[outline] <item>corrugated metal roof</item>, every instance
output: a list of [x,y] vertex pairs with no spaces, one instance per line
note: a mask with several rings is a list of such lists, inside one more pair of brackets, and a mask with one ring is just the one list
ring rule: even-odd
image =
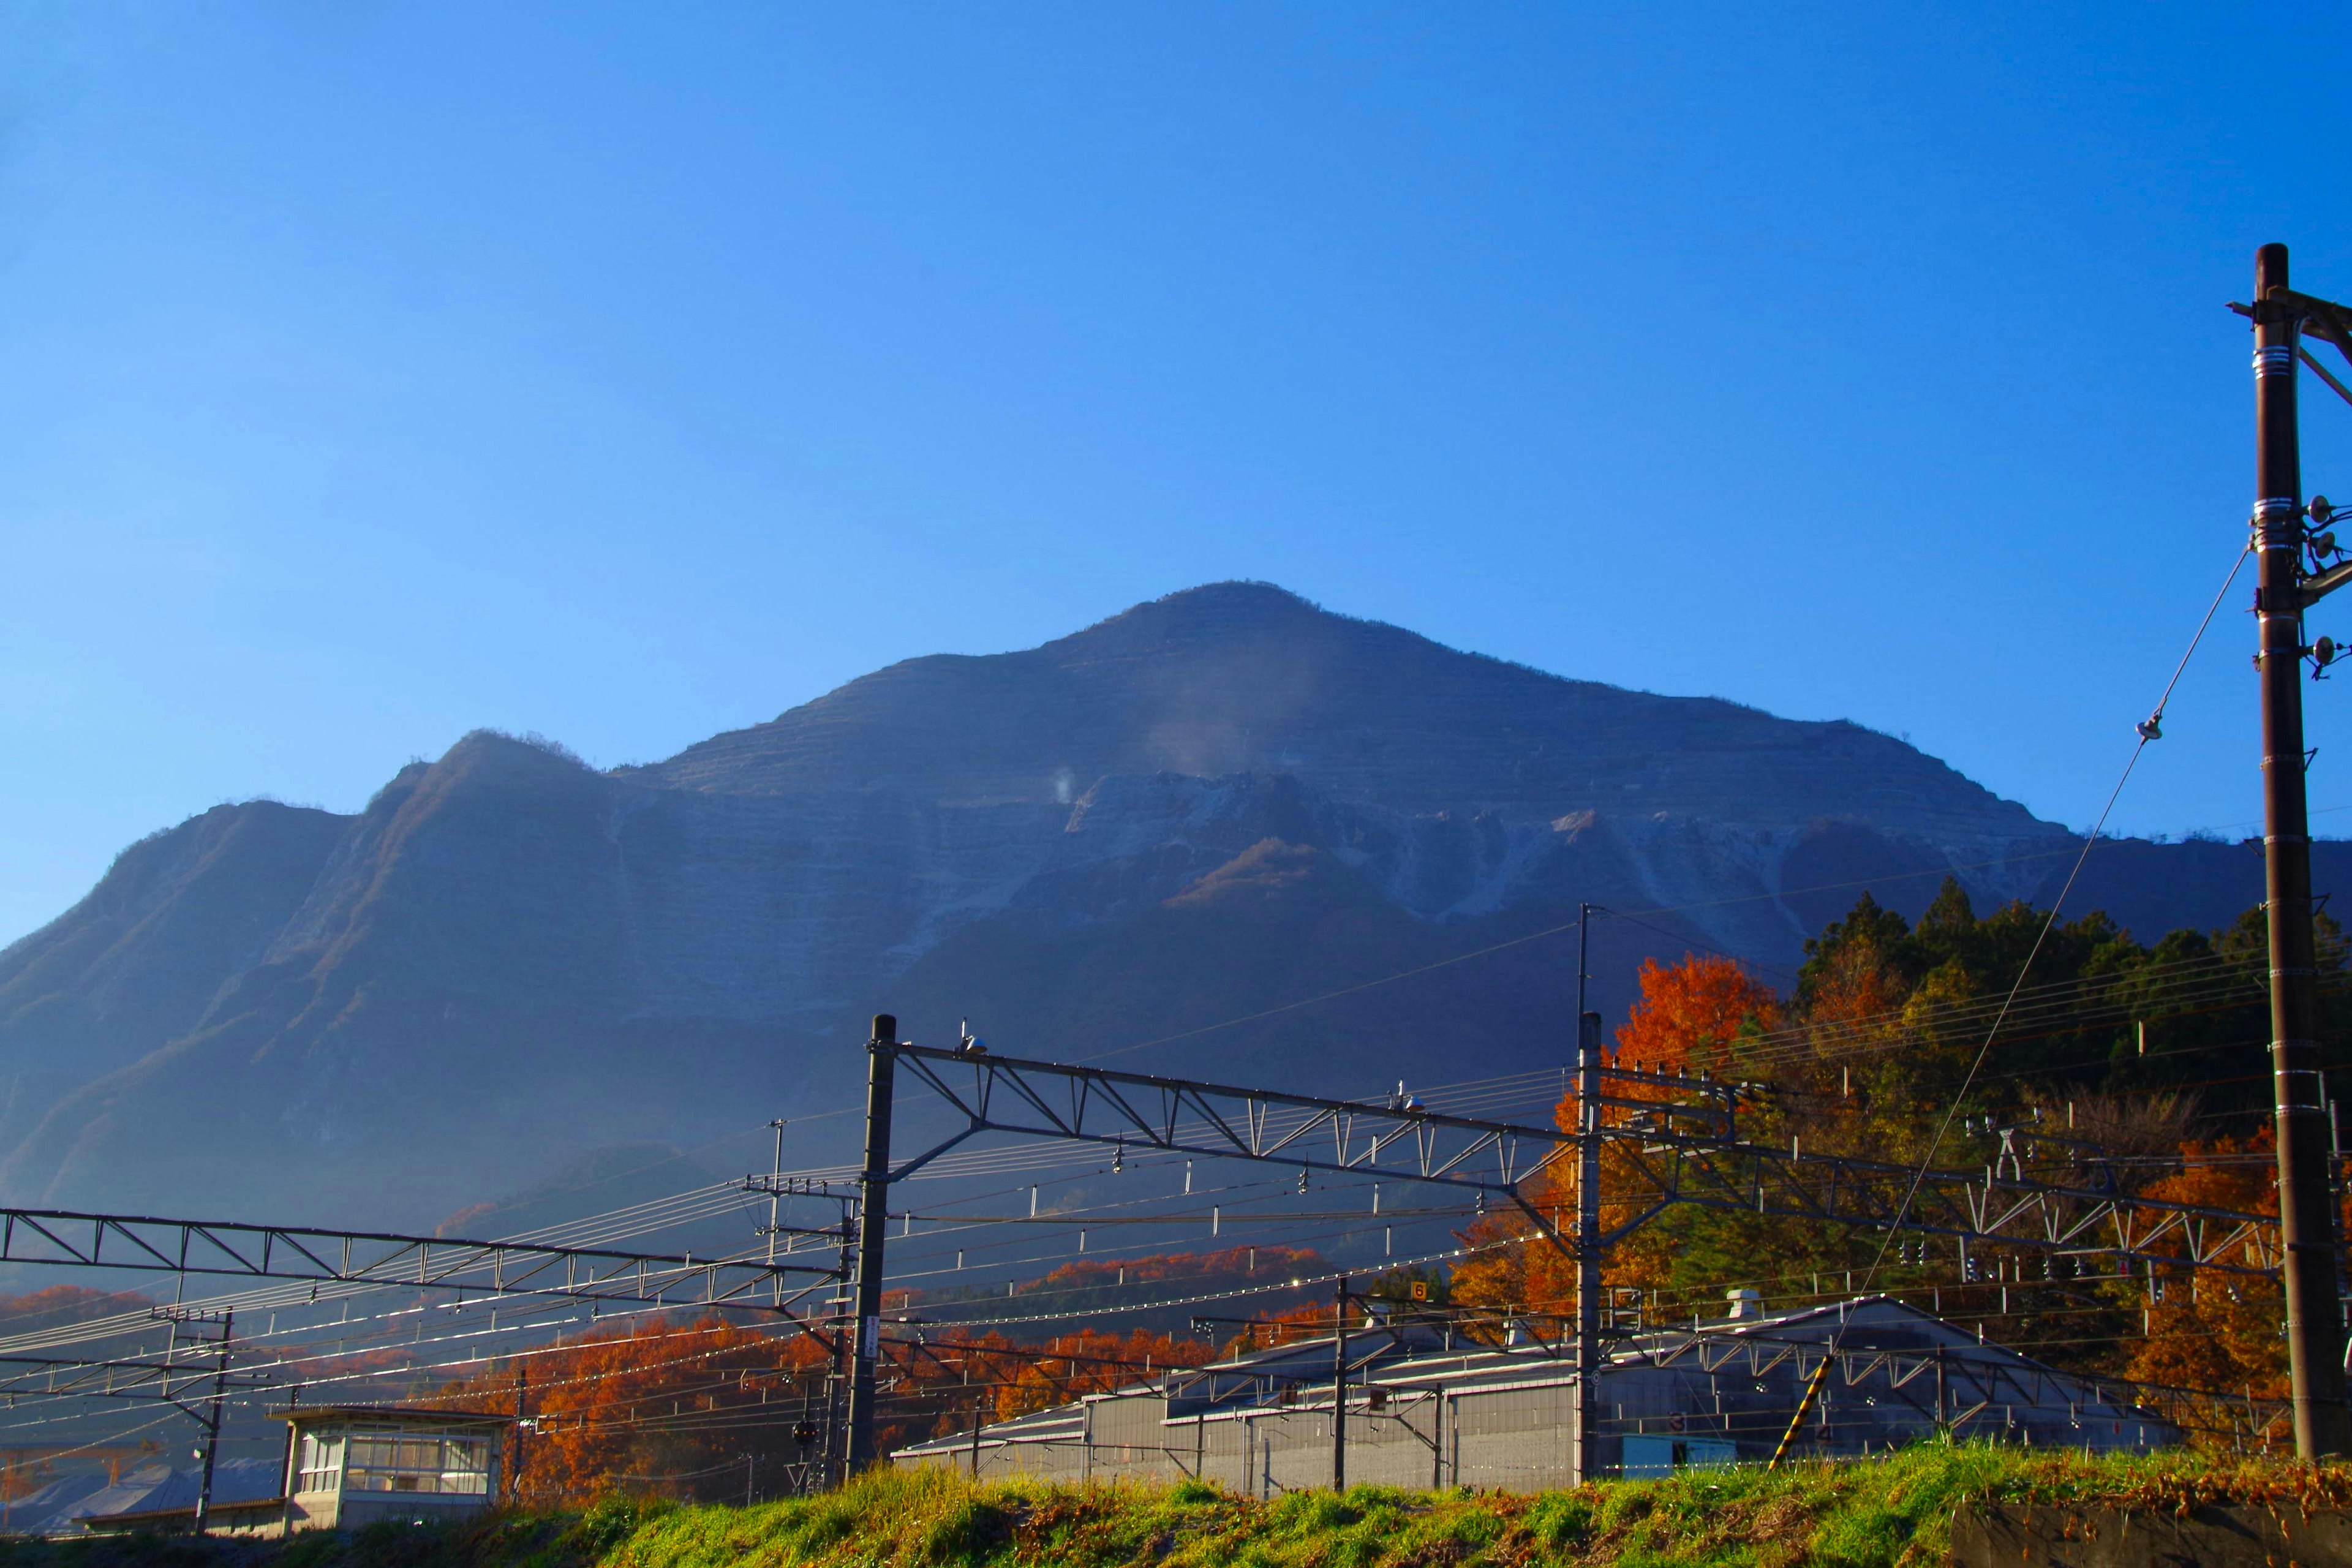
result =
[[[1972,1362],[2002,1363],[2089,1393],[2093,1381],[2045,1365],[2004,1346],[1984,1342],[1955,1324],[1891,1298],[1874,1296],[1748,1318],[1720,1319],[1643,1332],[1612,1345],[1604,1357],[1603,1376],[1643,1366],[1671,1365],[1724,1345],[1817,1347],[1843,1331],[1842,1347],[1847,1353],[1965,1352]],[[1085,1405],[1103,1401],[1156,1397],[1170,1401],[1170,1416],[1219,1422],[1282,1407],[1307,1408],[1328,1404],[1332,1340],[1328,1335],[1255,1352],[1197,1369],[1184,1369],[981,1429],[982,1444],[1077,1440],[1086,1433]],[[1349,1330],[1351,1380],[1397,1391],[1438,1384],[1450,1394],[1500,1393],[1569,1385],[1576,1381],[1572,1343],[1445,1347],[1440,1326],[1423,1320]],[[972,1433],[908,1446],[897,1451],[910,1458],[950,1454],[971,1447]]]

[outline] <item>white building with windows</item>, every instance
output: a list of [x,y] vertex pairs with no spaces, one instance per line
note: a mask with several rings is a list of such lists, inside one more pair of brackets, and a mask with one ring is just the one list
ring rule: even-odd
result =
[[384,1519],[422,1521],[483,1510],[498,1497],[508,1417],[479,1413],[346,1406],[299,1409],[287,1414],[290,1433],[283,1531],[357,1528]]
[[[232,1462],[220,1467],[207,1511],[206,1534],[276,1538],[299,1531],[356,1529],[383,1521],[421,1524],[483,1511],[500,1495],[503,1452],[510,1418],[484,1413],[359,1406],[318,1406],[289,1411],[281,1416],[289,1426],[286,1454],[273,1495],[254,1496],[249,1487],[228,1485]],[[195,1472],[191,1471],[170,1507],[156,1507],[155,1488],[130,1500],[131,1506],[83,1511],[71,1523],[92,1533],[186,1533],[194,1526]]]

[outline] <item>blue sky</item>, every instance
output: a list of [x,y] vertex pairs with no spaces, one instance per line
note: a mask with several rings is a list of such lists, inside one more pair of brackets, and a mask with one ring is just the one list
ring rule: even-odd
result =
[[[2352,44],[2343,6],[749,6],[15,5],[0,13],[0,941],[78,899],[122,844],[222,800],[263,795],[352,810],[399,765],[479,725],[545,732],[603,765],[661,756],[904,656],[1025,647],[1161,593],[1223,577],[1268,578],[1340,610],[1557,671],[1898,732],[2049,818],[2085,825],[2239,543],[2251,489],[2247,338],[2221,304],[2246,294],[2253,247],[2285,239],[2304,288],[2352,297],[2351,103],[2324,73]],[[2259,811],[2242,583],[2116,817],[2143,832],[2236,827]],[[2352,682],[2315,687],[2314,805],[2352,805]],[[2308,480],[2352,495],[2352,414],[2306,381]]]

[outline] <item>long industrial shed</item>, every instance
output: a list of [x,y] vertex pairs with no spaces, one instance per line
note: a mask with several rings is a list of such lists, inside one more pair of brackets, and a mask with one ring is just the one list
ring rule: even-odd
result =
[[[2047,1366],[1893,1299],[1874,1297],[1775,1315],[1748,1307],[1736,1317],[1634,1334],[1612,1346],[1603,1364],[1594,1472],[1640,1476],[1769,1458],[1825,1353],[1834,1361],[1795,1451],[1801,1458],[1862,1458],[1948,1431],[2039,1447],[2142,1452],[2180,1441],[2177,1427],[2100,1384]],[[1209,1479],[1252,1497],[1331,1484],[1333,1339],[1327,1334],[899,1449],[898,1465],[953,1465],[984,1477],[1018,1474],[1063,1479]],[[1441,1323],[1394,1317],[1369,1319],[1349,1335],[1345,1448],[1348,1480],[1417,1487],[1469,1485],[1531,1491],[1570,1485],[1576,1375],[1570,1352],[1520,1333],[1501,1348],[1452,1341]]]

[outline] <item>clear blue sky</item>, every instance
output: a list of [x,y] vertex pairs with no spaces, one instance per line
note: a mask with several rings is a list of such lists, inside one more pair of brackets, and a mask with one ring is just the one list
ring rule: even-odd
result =
[[[1026,647],[1169,590],[1242,575],[1545,669],[1893,731],[2051,818],[2085,825],[2238,544],[2251,493],[2248,340],[2222,302],[2246,295],[2253,247],[2285,239],[2305,288],[2352,297],[2352,100],[2328,70],[2352,55],[2352,9],[2336,5],[1551,6],[56,5],[0,12],[0,941],[79,898],[122,844],[222,800],[262,795],[353,810],[399,765],[481,724],[548,733],[602,765],[660,756],[904,656]],[[2258,812],[2242,584],[2116,818],[2138,831],[2232,826]],[[2352,805],[2352,679],[2316,688],[2315,805]],[[2310,480],[2352,496],[2352,414],[2307,382]]]

